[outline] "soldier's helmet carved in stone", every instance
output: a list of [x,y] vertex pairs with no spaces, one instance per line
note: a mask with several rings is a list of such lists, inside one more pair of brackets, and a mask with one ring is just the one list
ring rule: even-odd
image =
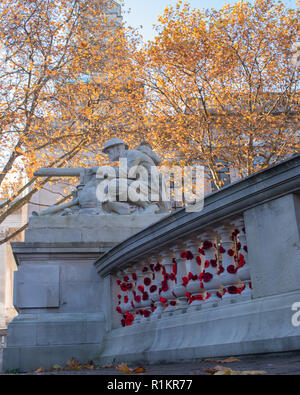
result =
[[126,150],[130,149],[129,148],[129,146],[122,140],[118,138],[114,138],[106,142],[102,151],[104,153],[106,153],[107,149],[108,149],[117,145],[124,145]]

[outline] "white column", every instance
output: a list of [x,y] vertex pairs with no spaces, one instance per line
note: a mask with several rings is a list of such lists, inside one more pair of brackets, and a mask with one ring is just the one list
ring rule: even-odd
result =
[[181,254],[184,248],[181,244],[176,244],[170,248],[173,253],[174,259],[176,260],[177,266],[176,284],[173,290],[172,289],[173,294],[176,298],[176,306],[173,313],[184,313],[188,305],[186,295],[187,287],[183,285],[183,278],[187,278],[187,259],[181,257]]
[[189,273],[191,273],[194,278],[190,278],[187,288],[187,292],[191,294],[190,301],[190,309],[195,307],[196,309],[203,304],[203,302],[206,298],[206,292],[202,286],[202,282],[200,279],[200,274],[203,273],[204,268],[203,263],[200,266],[197,262],[197,256],[200,256],[199,249],[201,243],[199,237],[185,241],[186,246],[187,246],[189,251],[193,254],[193,258],[187,261],[188,269]]
[[132,314],[134,318],[133,324],[135,320],[135,311],[136,313],[135,307],[132,306],[131,302],[133,298],[133,291],[135,286],[135,282],[132,278],[132,274],[130,268],[118,271],[116,275],[116,279],[120,284],[118,288],[118,294],[121,296],[118,299],[118,304],[115,309],[116,309],[120,316],[120,323],[127,318],[128,318],[128,314]]
[[203,269],[203,268],[202,264],[201,266],[197,263],[196,259],[200,254],[199,252],[200,242],[199,238],[194,238],[192,239],[188,239],[185,243],[186,247],[187,245],[187,250],[191,252],[193,254],[193,258],[188,260],[187,263],[189,273],[190,271],[193,275],[197,275],[199,276]]
[[[137,277],[135,290],[135,297],[134,301],[135,311],[135,319],[134,323],[139,323],[142,321],[142,317],[140,313],[142,309],[142,295],[143,293],[138,289],[140,286],[144,287],[144,274],[142,270],[144,268],[139,264],[137,264],[132,267],[135,271]],[[137,298],[139,299],[137,302]]]
[[150,262],[148,258],[145,258],[145,259],[141,261],[140,265],[142,273],[142,286],[144,290],[141,294],[141,311],[145,312],[141,316],[141,321],[148,320],[150,319],[151,312],[151,308],[150,287],[152,283],[153,279],[153,274],[150,267]]
[[[161,258],[162,258],[161,262],[165,269],[165,273],[162,284],[162,287],[167,286],[167,291],[162,290],[160,296],[162,298],[166,299],[167,301],[163,310],[162,313],[167,315],[171,312],[174,311],[176,306],[174,306],[177,298],[175,297],[173,292],[176,286],[175,277],[173,270],[173,262],[174,254],[171,249],[166,249],[160,253]],[[171,277],[172,274],[172,279]]]
[[151,319],[157,319],[161,318],[162,312],[164,311],[165,307],[165,303],[161,302],[160,301],[162,297],[160,292],[158,291],[161,289],[164,278],[162,271],[163,271],[163,257],[159,254],[155,254],[155,258],[157,262],[157,264],[161,266],[161,268],[159,271],[155,272],[155,283],[157,286],[157,295],[155,299],[157,300],[155,304],[156,309],[152,315]]
[[[0,249],[0,330],[2,327],[2,329],[6,327],[5,312],[5,292],[6,286],[5,282],[6,278],[5,270],[6,258],[6,246],[1,244]],[[2,239],[6,236],[6,232],[4,230],[0,230],[0,238]]]
[[[149,290],[150,294],[150,298],[155,307],[155,311],[151,313],[150,319],[156,319],[160,317],[160,313],[162,312],[162,307],[159,301],[160,300],[159,289],[160,289],[163,278],[162,273],[162,267],[157,256],[153,255],[149,258],[151,263],[154,267],[153,276],[153,280]],[[151,292],[151,287],[156,288],[155,292]]]
[[222,287],[220,275],[219,271],[218,252],[218,235],[214,231],[210,230],[201,235],[203,242],[201,247],[205,253],[205,255],[202,255],[202,260],[204,267],[202,283],[203,283],[204,289],[207,293],[206,298],[207,296],[206,303],[202,306],[209,307],[216,305],[220,301],[220,297],[216,296],[222,292]]
[[229,301],[235,298],[240,293],[238,292],[242,287],[243,285],[237,275],[237,266],[235,257],[236,253],[234,249],[234,243],[232,238],[235,227],[231,224],[227,224],[216,229],[217,233],[221,236],[222,241],[220,246],[222,259],[222,265],[224,272],[220,274],[220,279],[223,287],[226,291],[222,298],[224,301],[228,300]]
[[128,268],[123,270],[123,275],[124,275],[123,279],[129,286],[128,290],[124,293],[123,297],[123,301],[124,311],[126,315],[126,312],[133,314],[135,317],[135,309],[132,305],[131,303],[133,299],[133,292],[132,292],[135,287],[135,282],[132,277],[132,268]]
[[245,287],[242,292],[243,298],[252,298],[251,280],[251,276],[250,269],[248,262],[248,257],[247,242],[245,226],[243,217],[241,217],[233,222],[236,227],[236,231],[238,231],[237,236],[237,261],[238,269],[237,273],[238,277]]
[[[126,310],[126,305],[127,305],[124,299],[125,299],[126,295],[128,298],[128,291],[120,290],[121,299],[119,301],[119,306],[121,309],[123,314],[125,314]],[[125,274],[123,270],[117,273],[117,279],[121,281],[122,285],[123,284],[125,283],[124,278]]]

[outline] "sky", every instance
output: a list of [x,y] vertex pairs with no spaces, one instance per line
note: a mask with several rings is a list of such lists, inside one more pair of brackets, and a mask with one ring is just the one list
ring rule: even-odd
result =
[[[124,21],[128,23],[131,26],[137,28],[142,24],[143,28],[141,31],[145,41],[153,39],[155,32],[152,25],[157,23],[157,19],[158,15],[162,14],[167,5],[176,5],[178,0],[123,0],[124,4],[123,11],[124,9]],[[238,0],[189,0],[189,2],[193,8],[201,8],[199,9],[213,8],[217,9],[221,8],[226,4],[234,4]],[[296,8],[296,0],[282,0],[289,8]],[[127,12],[131,10],[129,14]]]

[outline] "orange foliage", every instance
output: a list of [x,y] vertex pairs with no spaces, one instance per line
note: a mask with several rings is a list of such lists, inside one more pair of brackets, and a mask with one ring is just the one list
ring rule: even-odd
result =
[[31,196],[49,180],[38,180],[32,175],[38,167],[100,166],[105,160],[101,152],[104,141],[112,137],[122,137],[131,147],[143,140],[149,141],[156,150],[167,158],[181,164],[198,163],[208,167],[217,186],[221,187],[218,162],[223,159],[245,176],[285,158],[299,149],[299,135],[297,131],[299,116],[299,85],[296,68],[291,60],[293,44],[297,41],[297,27],[299,12],[271,0],[257,0],[252,3],[239,2],[232,6],[227,5],[220,10],[194,10],[186,3],[178,2],[176,7],[168,7],[159,19],[158,34],[154,40],[142,45],[136,31],[119,26],[119,21],[111,20],[104,10],[110,0],[2,0],[0,7],[0,144],[1,149],[0,200],[0,222],[30,200]]
[[110,4],[110,0],[4,0],[0,6],[0,140],[1,154],[0,195],[0,223],[9,215],[29,201],[33,194],[50,179],[38,180],[32,175],[38,167],[70,167],[100,165],[104,160],[101,149],[106,139],[117,134],[130,142],[130,130],[136,114],[127,98],[134,93],[136,101],[139,95],[137,84],[130,74],[130,59],[126,56],[130,46],[134,47],[135,43],[134,38],[128,40],[119,22],[106,11]]
[[185,163],[202,163],[208,167],[217,186],[222,187],[222,180],[219,178],[216,163],[222,159],[240,172],[241,176],[245,176],[277,162],[299,150],[299,131],[297,132],[299,117],[299,83],[297,71],[292,60],[291,48],[297,39],[297,29],[300,10],[288,9],[282,4],[269,0],[257,0],[253,3],[239,2],[231,6],[227,5],[220,10],[206,10],[191,9],[188,3],[179,2],[175,7],[167,7],[164,13],[159,19],[158,34],[154,41],[147,44],[136,58],[142,71],[141,75],[145,84],[150,120],[155,134],[152,139],[161,150],[177,154]]

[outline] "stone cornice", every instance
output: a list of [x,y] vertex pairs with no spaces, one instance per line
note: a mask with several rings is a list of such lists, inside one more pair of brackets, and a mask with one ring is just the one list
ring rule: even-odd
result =
[[[95,264],[98,272],[101,276],[105,276],[120,269],[123,264],[127,266],[136,262],[141,258],[154,252],[181,239],[185,238],[194,232],[200,232],[203,230],[216,225],[244,212],[248,209],[291,193],[300,193],[300,156],[299,154],[289,159],[226,187],[221,190],[208,195],[205,199],[204,208],[201,212],[191,213],[185,211],[185,209],[181,209],[159,221],[116,246],[98,259]],[[126,259],[124,264],[124,255]]]
[[111,249],[116,244],[112,243],[102,243],[101,245],[97,243],[36,243],[12,242],[11,244],[16,264],[20,265],[20,258],[23,260],[47,260],[54,256],[56,259],[73,260],[75,254],[83,259],[93,259]]

